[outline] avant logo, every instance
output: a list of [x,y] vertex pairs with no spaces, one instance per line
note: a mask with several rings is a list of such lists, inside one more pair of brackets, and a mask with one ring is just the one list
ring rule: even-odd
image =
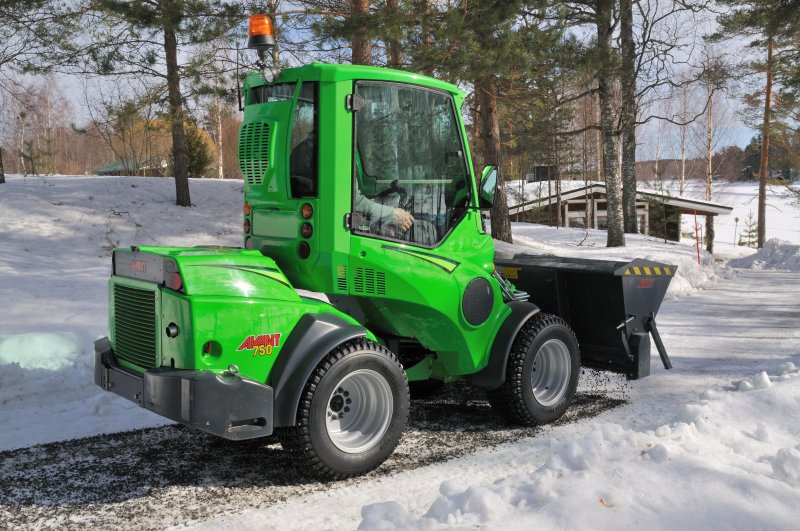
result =
[[270,334],[265,334],[256,336],[252,335],[246,338],[236,351],[253,350],[253,357],[260,356],[271,355],[274,349],[280,346],[281,333],[274,333]]
[[137,272],[145,273],[147,268],[147,262],[142,260],[132,260],[129,265],[130,269]]

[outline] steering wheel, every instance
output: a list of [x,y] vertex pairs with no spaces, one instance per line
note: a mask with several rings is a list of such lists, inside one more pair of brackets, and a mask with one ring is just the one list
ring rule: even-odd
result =
[[391,182],[389,187],[383,190],[374,197],[382,199],[390,195],[395,193],[399,195],[399,201],[398,206],[402,208],[407,205],[407,192],[405,188],[398,185],[399,181],[396,179]]

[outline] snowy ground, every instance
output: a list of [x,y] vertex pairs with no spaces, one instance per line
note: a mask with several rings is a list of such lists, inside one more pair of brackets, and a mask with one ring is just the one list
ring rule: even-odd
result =
[[[106,333],[106,281],[112,246],[149,243],[165,245],[240,244],[241,181],[192,181],[193,209],[175,207],[173,181],[164,179],[75,177],[10,178],[0,191],[0,382],[0,527],[125,527],[135,516],[138,528],[157,528],[189,522],[204,528],[404,528],[544,526],[548,528],[703,527],[795,529],[800,503],[800,324],[800,226],[797,209],[778,200],[781,216],[768,217],[767,235],[788,241],[772,241],[759,253],[720,242],[716,259],[702,252],[700,266],[691,244],[666,244],[647,237],[630,237],[626,249],[604,249],[604,233],[514,224],[516,247],[500,246],[501,255],[521,252],[618,259],[641,257],[680,266],[659,316],[660,328],[676,369],[663,372],[654,356],[652,377],[628,384],[617,378],[588,374],[571,418],[554,427],[532,433],[497,426],[480,397],[460,396],[458,388],[438,401],[420,404],[397,458],[380,472],[355,481],[320,485],[292,471],[277,447],[217,445],[208,437],[163,424],[163,419],[93,387],[91,341]],[[153,430],[26,448],[35,444],[159,425]],[[252,463],[248,474],[229,476],[242,463]],[[737,207],[746,209],[751,200],[742,192]],[[736,272],[719,262],[728,259],[743,270]]]

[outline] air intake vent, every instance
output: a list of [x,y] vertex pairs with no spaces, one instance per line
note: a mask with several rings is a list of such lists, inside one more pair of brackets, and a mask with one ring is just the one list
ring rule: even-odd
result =
[[154,291],[129,287],[115,283],[113,292],[115,341],[115,354],[118,359],[124,360],[132,364],[145,369],[156,367],[158,363],[158,358],[156,350],[156,303]]
[[337,289],[340,291],[347,292],[347,270],[346,266],[342,265],[337,265]]
[[385,273],[381,272],[376,272],[372,269],[366,268],[356,268],[353,282],[354,288],[354,292],[375,295],[385,295],[386,291],[386,286]]
[[260,185],[263,181],[263,177],[269,166],[269,145],[270,135],[269,124],[262,122],[252,122],[243,125],[240,130],[239,147],[239,161],[240,169],[248,185]]

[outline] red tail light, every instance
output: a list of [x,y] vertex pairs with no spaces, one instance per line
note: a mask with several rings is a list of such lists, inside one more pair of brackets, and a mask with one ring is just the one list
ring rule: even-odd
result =
[[301,229],[301,235],[305,238],[309,238],[312,236],[313,232],[313,228],[311,224],[307,222],[302,224]]
[[247,234],[249,234],[251,230],[251,222],[249,219],[245,219],[243,225],[244,232]]
[[250,206],[249,203],[245,202],[243,206],[243,211],[245,216],[250,216],[252,211]]
[[313,213],[313,208],[310,203],[306,203],[302,205],[301,210],[301,215],[303,219],[309,219],[312,217]]
[[298,249],[298,253],[300,257],[300,258],[305,259],[310,255],[310,246],[307,241],[303,241],[299,244]]
[[182,278],[179,272],[171,272],[167,277],[165,283],[166,287],[173,290],[178,291],[182,291],[183,287]]

